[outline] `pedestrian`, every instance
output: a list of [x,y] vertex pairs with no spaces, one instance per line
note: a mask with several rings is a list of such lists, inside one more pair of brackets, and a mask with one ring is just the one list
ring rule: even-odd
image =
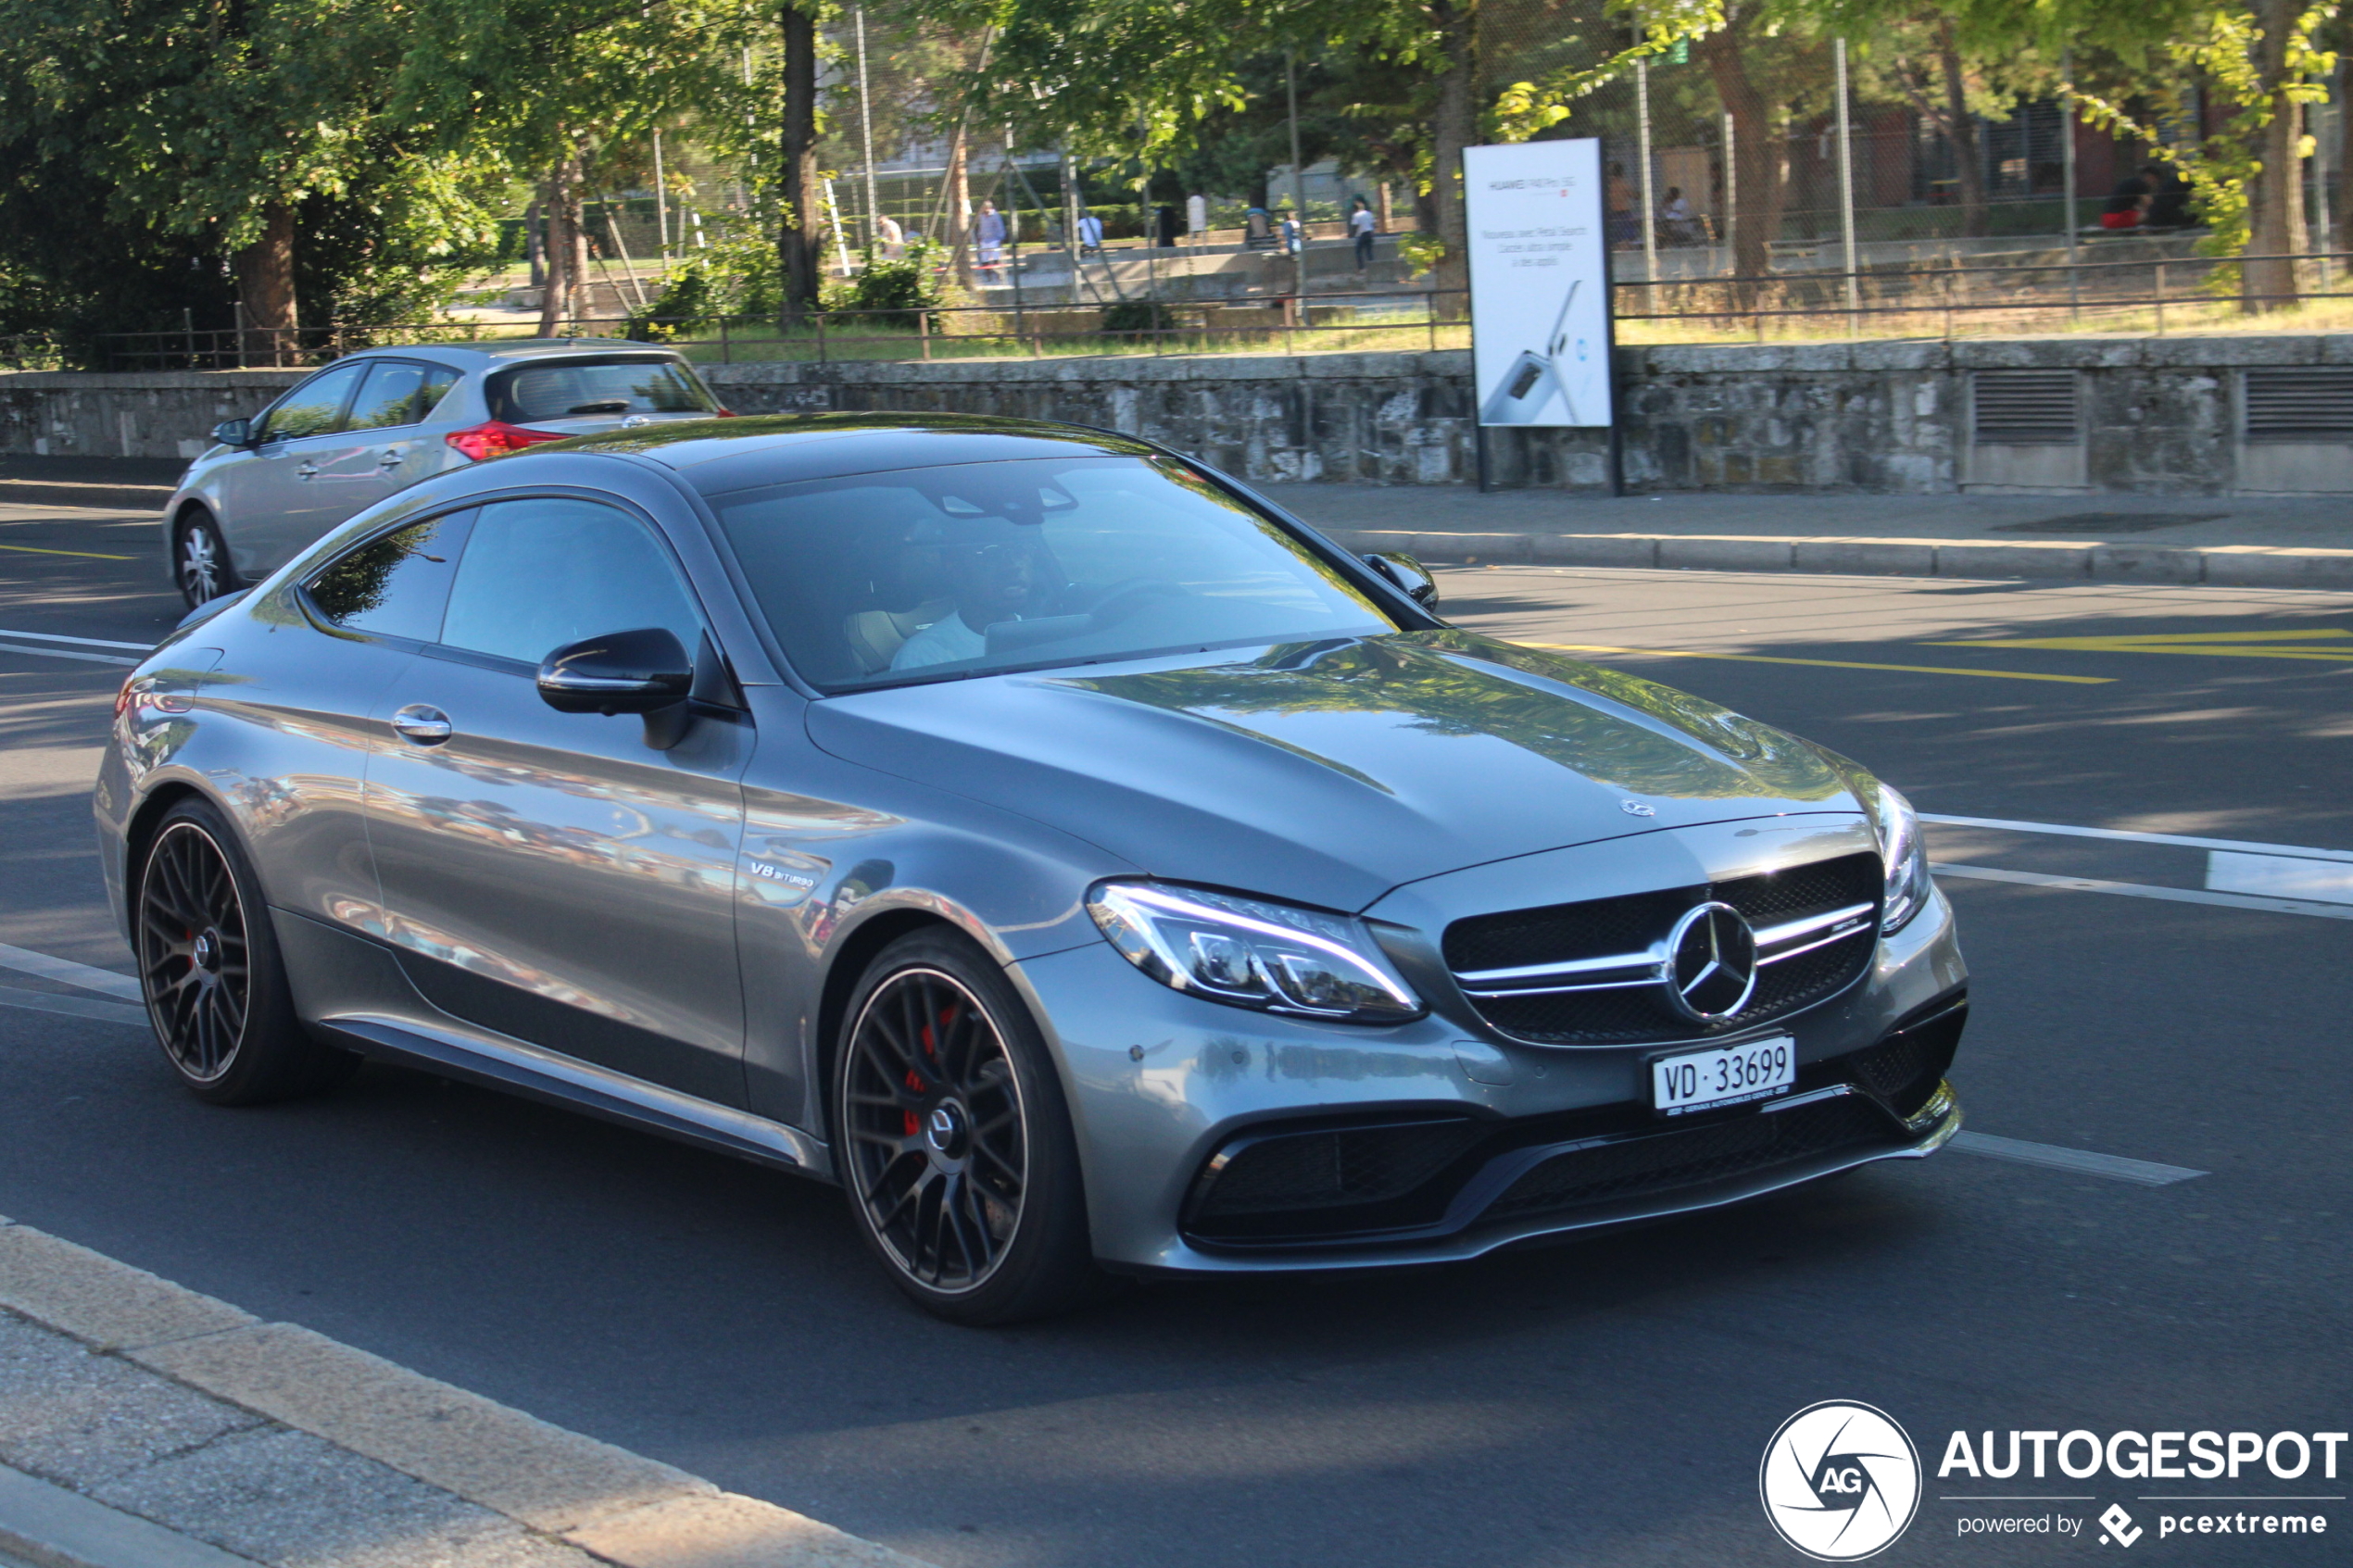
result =
[[1668,186],[1657,215],[1668,245],[1689,245],[1698,243],[1696,223],[1691,204],[1678,186]]
[[1359,196],[1354,199],[1348,224],[1350,233],[1354,245],[1355,270],[1365,271],[1373,260],[1378,221],[1365,198]]
[[1005,218],[993,207],[993,201],[984,200],[976,223],[976,242],[980,267],[987,275],[994,279],[1000,262],[1007,235]]
[[1280,209],[1278,231],[1280,248],[1288,254],[1296,255],[1303,249],[1303,229],[1292,208],[1287,206]]
[[2141,225],[2153,197],[2154,188],[2144,173],[2134,172],[2118,183],[2104,205],[2099,226],[2105,230],[2118,231],[2133,229]]
[[1640,228],[1635,216],[1636,193],[1632,182],[1627,179],[1622,163],[1614,162],[1609,165],[1606,184],[1605,232],[1609,245],[1619,245],[1629,244],[1639,235]]
[[875,226],[876,245],[881,257],[887,259],[898,259],[904,256],[904,238],[902,226],[886,212],[877,216]]
[[2152,196],[2143,217],[2142,227],[2151,229],[2176,229],[2189,227],[2194,220],[2188,207],[2194,192],[2187,182],[2172,168],[2153,163],[2143,167],[2142,175],[2151,185]]
[[1080,256],[1100,255],[1103,245],[1103,226],[1101,220],[1088,209],[1082,208],[1077,223],[1077,237]]

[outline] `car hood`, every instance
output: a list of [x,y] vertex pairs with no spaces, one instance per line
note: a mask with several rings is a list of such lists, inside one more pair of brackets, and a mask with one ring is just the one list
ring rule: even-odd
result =
[[1817,747],[1700,698],[1621,672],[1453,630],[1264,647],[1108,671],[1007,674],[846,695],[810,705],[812,740],[836,756],[1036,818],[1096,844],[1154,875],[1358,910],[1398,884],[1467,866],[1640,832],[1781,813],[1859,809],[1842,774]]

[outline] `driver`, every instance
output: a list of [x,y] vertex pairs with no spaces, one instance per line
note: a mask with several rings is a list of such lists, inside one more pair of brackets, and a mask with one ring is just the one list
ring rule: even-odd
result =
[[909,637],[890,661],[894,671],[980,659],[986,653],[988,626],[1041,614],[1051,586],[1040,544],[1026,538],[952,546],[943,551],[944,563],[952,581],[956,611]]

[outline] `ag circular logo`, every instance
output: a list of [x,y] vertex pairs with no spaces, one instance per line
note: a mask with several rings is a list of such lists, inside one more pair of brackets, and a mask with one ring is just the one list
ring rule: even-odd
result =
[[1770,1438],[1760,1467],[1760,1493],[1767,1518],[1789,1546],[1819,1562],[1850,1562],[1870,1557],[1898,1539],[1914,1518],[1921,1493],[1921,1465],[1916,1449],[1899,1424],[1874,1406],[1844,1401],[1824,1401],[1792,1415]]

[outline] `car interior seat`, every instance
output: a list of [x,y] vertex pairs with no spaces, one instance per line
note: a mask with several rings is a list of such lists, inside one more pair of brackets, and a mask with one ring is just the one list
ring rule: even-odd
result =
[[953,599],[941,596],[903,611],[875,609],[853,612],[845,618],[844,635],[866,675],[887,671],[900,647],[913,633],[945,618],[953,608]]

